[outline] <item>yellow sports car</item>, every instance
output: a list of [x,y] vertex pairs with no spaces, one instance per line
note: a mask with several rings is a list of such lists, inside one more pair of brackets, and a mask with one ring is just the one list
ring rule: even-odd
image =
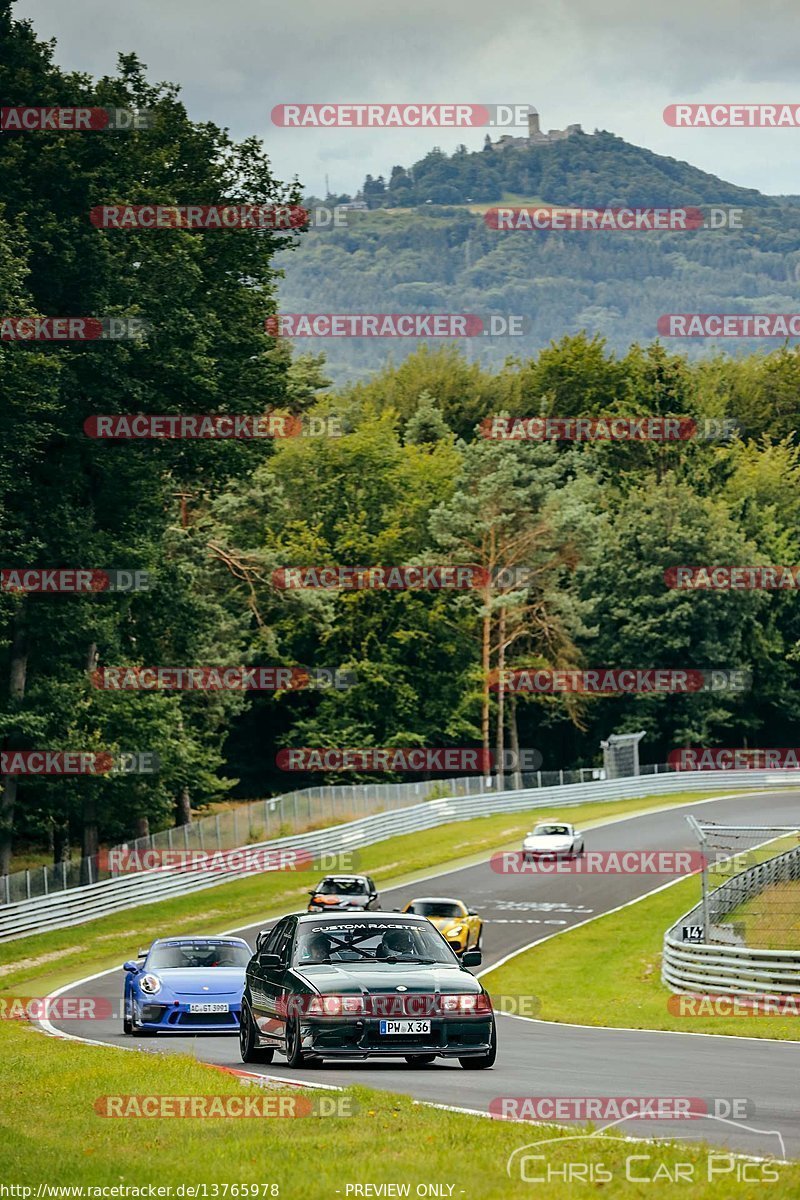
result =
[[481,949],[483,921],[476,911],[455,898],[423,897],[412,900],[401,911],[427,917],[445,938],[456,954],[460,956],[467,949]]

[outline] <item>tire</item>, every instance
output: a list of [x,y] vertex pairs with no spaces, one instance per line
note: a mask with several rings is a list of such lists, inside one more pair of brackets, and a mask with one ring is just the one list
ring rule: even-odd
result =
[[474,947],[474,949],[482,951],[483,927],[483,923],[481,923],[479,930],[478,937]]
[[142,1037],[148,1037],[155,1036],[156,1030],[145,1028],[137,1023],[136,1018],[136,1006],[132,1003],[131,1008],[130,1027],[130,1031],[133,1036]]
[[406,1062],[410,1065],[419,1067],[426,1066],[435,1061],[437,1056],[434,1054],[419,1054],[415,1055],[406,1055],[405,1058]]
[[296,1016],[286,1022],[286,1033],[285,1050],[287,1065],[293,1068],[301,1067],[307,1059],[301,1048],[300,1023]]
[[249,1008],[243,1004],[240,1016],[239,1041],[241,1058],[244,1063],[270,1063],[274,1055],[274,1048],[259,1048],[256,1043],[256,1035],[253,1020]]
[[490,1051],[485,1054],[477,1056],[465,1057],[458,1058],[463,1069],[474,1070],[487,1069],[493,1066],[496,1060],[497,1048],[496,1027],[493,1021]]
[[131,1035],[133,1031],[133,1026],[130,1013],[131,1011],[127,999],[124,1000],[123,1017],[123,1035]]

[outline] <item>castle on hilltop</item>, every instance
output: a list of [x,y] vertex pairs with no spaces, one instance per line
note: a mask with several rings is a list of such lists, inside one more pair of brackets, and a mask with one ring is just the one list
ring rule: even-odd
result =
[[552,129],[544,133],[540,127],[540,117],[538,111],[535,107],[529,107],[527,120],[528,124],[528,137],[517,137],[507,134],[500,137],[496,143],[492,143],[490,135],[486,135],[484,147],[494,149],[504,149],[510,146],[517,146],[524,147],[534,145],[545,145],[554,142],[564,140],[578,133],[582,133],[582,126],[577,123],[570,124],[564,129]]

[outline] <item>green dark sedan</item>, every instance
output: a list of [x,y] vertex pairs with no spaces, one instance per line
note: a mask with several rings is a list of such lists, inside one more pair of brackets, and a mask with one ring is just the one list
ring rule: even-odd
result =
[[398,1056],[415,1065],[424,1066],[438,1057],[455,1057],[467,1069],[491,1068],[496,1058],[496,1029],[490,998],[478,980],[466,968],[480,964],[480,950],[466,951],[460,961],[427,917],[380,912],[325,913],[284,916],[273,929],[259,935],[256,952],[247,965],[240,1026],[241,1056],[244,1062],[270,1062],[278,1049],[292,1068],[329,1059],[359,1059]]

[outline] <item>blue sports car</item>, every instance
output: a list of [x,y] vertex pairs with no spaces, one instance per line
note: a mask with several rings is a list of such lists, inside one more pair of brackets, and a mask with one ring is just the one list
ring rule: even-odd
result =
[[155,940],[148,951],[141,952],[138,960],[124,963],[125,976],[123,1030],[125,1034],[154,1034],[160,1032],[191,1033],[238,1033],[246,966],[251,956],[250,947],[244,939],[232,937],[175,937]]

